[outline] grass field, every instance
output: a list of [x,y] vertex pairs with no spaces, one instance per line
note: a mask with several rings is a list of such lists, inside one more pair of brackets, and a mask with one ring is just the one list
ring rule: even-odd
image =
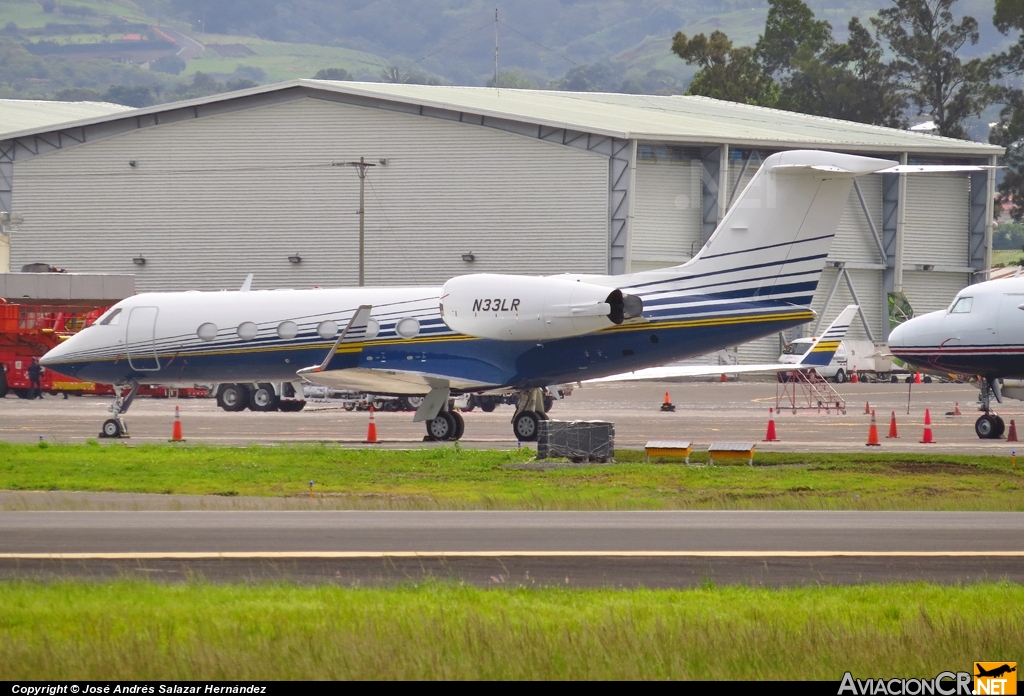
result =
[[[316,495],[332,508],[367,509],[763,509],[1024,510],[1024,466],[1012,469],[1008,458],[954,455],[757,453],[755,466],[694,466],[643,463],[642,451],[618,451],[619,464],[610,466],[579,466],[542,469],[532,462],[533,451],[486,451],[445,448],[403,451],[359,449],[314,445],[234,448],[207,446],[181,448],[168,445],[17,445],[2,443],[0,447],[0,490],[98,491],[246,496],[308,496],[308,481],[314,480]],[[697,453],[691,461],[699,461],[707,454]]]
[[61,582],[52,584],[0,583],[0,673],[7,679],[365,679],[839,679],[848,669],[857,677],[933,677],[942,670],[969,671],[974,660],[1014,660],[1024,653],[1024,587],[993,582],[957,588],[922,584],[770,590],[735,587],[670,590],[481,589],[434,583],[388,590],[278,585],[161,585],[131,582],[101,584]]

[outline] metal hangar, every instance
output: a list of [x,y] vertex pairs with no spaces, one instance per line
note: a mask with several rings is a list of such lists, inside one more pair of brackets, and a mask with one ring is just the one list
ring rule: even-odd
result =
[[[298,80],[199,99],[0,131],[0,210],[16,212],[23,221],[11,238],[11,267],[41,261],[79,272],[134,273],[139,291],[234,288],[252,271],[260,288],[356,285],[362,263],[366,285],[429,284],[471,272],[560,273],[623,273],[681,264],[697,252],[767,154],[784,149],[815,148],[886,157],[910,163],[993,164],[1001,147],[689,96],[654,96]],[[959,288],[987,277],[994,181],[991,171],[968,175],[878,176],[862,180],[852,193],[814,301],[823,327],[851,300],[864,308],[850,335],[884,342],[888,331],[887,293],[903,290],[918,313],[944,307]],[[740,348],[740,360],[775,359],[780,341],[774,337]],[[353,162],[367,163],[362,182]],[[366,248],[360,259],[360,217]],[[358,215],[361,183],[365,213]]]

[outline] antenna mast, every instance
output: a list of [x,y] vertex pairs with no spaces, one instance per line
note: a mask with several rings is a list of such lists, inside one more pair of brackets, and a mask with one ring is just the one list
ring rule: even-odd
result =
[[498,61],[499,57],[498,34],[498,8],[495,8],[495,13],[494,30],[495,34],[494,51],[494,79],[493,84],[495,88],[498,88]]

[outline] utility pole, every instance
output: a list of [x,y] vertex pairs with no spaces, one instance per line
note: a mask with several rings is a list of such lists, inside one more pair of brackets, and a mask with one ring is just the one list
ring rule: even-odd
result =
[[360,180],[359,193],[359,206],[358,210],[359,222],[359,247],[358,270],[358,285],[361,287],[365,285],[364,263],[365,259],[365,199],[364,194],[366,169],[377,165],[365,162],[365,157],[361,157],[358,162],[353,161],[340,163],[334,161],[331,166],[348,166],[355,167]]
[[495,32],[494,61],[494,87],[498,89],[498,60],[499,56],[498,39],[498,8],[495,8],[495,20],[494,24]]

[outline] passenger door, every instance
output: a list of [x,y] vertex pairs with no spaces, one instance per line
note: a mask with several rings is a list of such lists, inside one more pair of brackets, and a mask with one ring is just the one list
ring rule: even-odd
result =
[[160,365],[156,350],[155,335],[156,322],[159,311],[157,307],[135,307],[130,311],[126,332],[126,348],[130,365],[132,369],[140,371],[156,371],[160,369]]

